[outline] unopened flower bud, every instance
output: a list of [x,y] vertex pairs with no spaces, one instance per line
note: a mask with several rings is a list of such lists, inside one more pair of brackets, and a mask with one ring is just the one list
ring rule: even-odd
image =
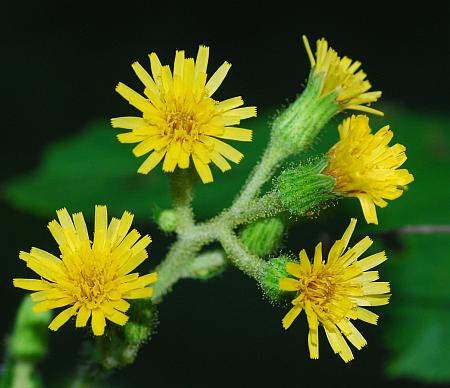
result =
[[306,164],[287,169],[281,173],[277,180],[276,188],[278,192],[280,200],[286,210],[295,215],[301,215],[320,208],[320,206],[333,199],[338,198],[338,194],[334,193],[335,179],[329,176],[323,175],[322,172],[326,167],[328,163],[328,158],[325,157],[313,160]]
[[280,217],[271,217],[258,220],[246,226],[241,235],[241,240],[246,246],[251,253],[261,257],[266,256],[273,252],[278,246],[284,231],[284,223]]
[[279,286],[279,280],[289,275],[286,270],[286,264],[290,261],[294,261],[287,256],[280,256],[280,257],[272,259],[268,262],[261,282],[261,286],[265,294],[271,301],[276,302],[280,302],[284,301],[289,294],[285,291],[281,290]]
[[158,216],[157,222],[159,227],[162,231],[167,232],[167,233],[175,231],[176,228],[178,223],[178,216],[175,210],[171,209],[167,209],[161,211]]

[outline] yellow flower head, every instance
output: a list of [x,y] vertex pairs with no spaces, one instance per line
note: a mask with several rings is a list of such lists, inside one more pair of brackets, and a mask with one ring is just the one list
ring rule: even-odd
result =
[[287,272],[297,279],[283,278],[278,282],[281,290],[296,292],[296,297],[292,301],[293,307],[282,320],[284,329],[288,329],[301,311],[305,310],[309,327],[308,344],[311,359],[319,359],[319,340],[318,333],[319,323],[323,326],[328,340],[334,352],[347,362],[353,359],[353,354],[344,337],[345,336],[358,350],[366,345],[366,341],[350,320],[358,319],[373,324],[377,323],[378,315],[360,306],[378,306],[388,304],[390,296],[390,287],[388,282],[377,282],[379,276],[377,271],[367,271],[383,262],[387,259],[383,251],[360,260],[357,259],[372,245],[372,240],[367,236],[351,248],[347,249],[348,244],[356,224],[356,219],[352,219],[341,240],[336,241],[329,251],[327,262],[322,260],[322,246],[320,242],[316,247],[313,264],[310,261],[304,249],[300,253],[300,264],[289,262],[286,266]]
[[28,267],[38,274],[42,279],[13,279],[14,286],[35,292],[31,294],[32,300],[38,302],[32,309],[37,313],[61,307],[68,306],[53,319],[48,328],[56,331],[72,317],[76,315],[76,327],[85,327],[90,317],[93,335],[103,335],[107,319],[119,325],[124,325],[129,318],[123,313],[131,306],[125,299],[133,299],[150,297],[154,290],[148,286],[157,280],[157,273],[141,276],[136,272],[130,273],[148,257],[146,250],[151,241],[148,235],[141,238],[139,233],[134,229],[129,233],[133,218],[132,214],[125,211],[121,219],[114,218],[108,223],[106,206],[95,206],[95,226],[93,242],[90,241],[86,225],[82,213],[73,214],[72,219],[65,208],[57,211],[59,221],[53,220],[48,224],[48,228],[58,244],[61,253],[59,258],[43,250],[33,247],[30,252],[20,252],[20,258],[26,262]]
[[307,37],[303,35],[303,41],[314,73],[319,75],[323,73],[324,79],[322,86],[321,94],[326,95],[333,92],[337,93],[336,101],[338,102],[342,110],[346,109],[359,110],[383,116],[381,111],[369,107],[365,105],[377,101],[381,96],[381,91],[367,92],[371,87],[370,83],[366,79],[366,74],[360,69],[361,63],[358,61],[353,62],[350,58],[346,57],[340,58],[335,50],[328,46],[328,42],[323,38],[317,40],[316,47],[316,56],[314,57],[308,41]]
[[393,132],[389,130],[389,126],[383,127],[374,134],[371,134],[368,117],[364,115],[359,115],[346,118],[339,127],[340,140],[329,150],[328,155],[331,159],[323,173],[332,176],[336,179],[336,185],[334,191],[349,197],[357,197],[361,204],[365,218],[368,223],[378,224],[377,215],[375,205],[382,207],[388,206],[384,199],[392,200],[401,196],[406,185],[414,180],[413,175],[409,173],[407,169],[398,169],[407,159],[405,152],[406,148],[402,144],[388,145],[393,137]]
[[176,51],[173,74],[169,66],[162,66],[156,54],[149,54],[152,76],[136,61],[131,67],[144,85],[144,97],[122,83],[117,84],[116,91],[132,105],[142,112],[142,117],[121,117],[112,119],[112,126],[131,130],[131,132],[119,134],[118,138],[121,143],[139,143],[133,150],[134,155],[138,157],[151,152],[144,163],[139,167],[138,172],[146,174],[151,170],[164,158],[163,167],[164,172],[173,172],[177,166],[183,170],[189,167],[191,157],[197,171],[205,184],[213,181],[210,165],[211,161],[223,172],[232,168],[226,159],[238,164],[244,155],[220,139],[252,141],[252,130],[235,127],[243,119],[256,116],[256,107],[241,107],[243,103],[242,97],[235,97],[219,102],[211,98],[223,81],[232,65],[225,61],[207,82],[208,47],[200,46],[196,60],[185,57],[184,51]]

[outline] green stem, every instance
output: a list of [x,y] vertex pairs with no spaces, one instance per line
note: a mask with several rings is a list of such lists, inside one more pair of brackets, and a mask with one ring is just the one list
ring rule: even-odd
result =
[[94,388],[96,385],[96,381],[100,380],[101,378],[105,376],[105,372],[102,370],[101,366],[97,363],[92,362],[89,366],[83,365],[78,366],[78,372],[75,378],[72,382],[69,387],[72,388]]
[[219,239],[225,251],[228,255],[231,262],[238,268],[251,277],[260,282],[264,273],[264,270],[267,265],[265,261],[250,253],[244,245],[234,233],[230,231],[223,231]]
[[230,210],[233,212],[239,211],[247,205],[254,197],[258,195],[262,186],[273,174],[280,163],[284,158],[282,149],[275,147],[274,148],[271,142],[263,155],[260,162],[255,167],[243,189],[234,202],[233,206]]
[[178,221],[176,231],[179,234],[188,234],[190,229],[194,224],[195,222],[193,210],[191,205],[193,197],[194,179],[190,171],[184,170],[176,170],[171,176],[170,182],[173,199],[173,205],[178,217]]
[[333,116],[339,112],[339,105],[335,100],[338,92],[332,92],[325,95],[321,95],[322,86],[324,81],[324,74],[317,74],[312,70],[306,88],[297,100],[293,103],[279,116],[275,120],[272,125],[272,136],[271,141],[274,147],[282,149],[285,156],[301,153],[309,146],[324,126]]
[[319,96],[324,77],[312,74],[306,88],[300,97],[277,118],[272,125],[272,132],[270,142],[258,165],[254,169],[249,179],[241,192],[234,202],[230,210],[232,212],[238,212],[246,208],[259,193],[264,183],[268,181],[282,161],[292,154],[297,154],[304,151],[308,147],[324,125],[338,112],[338,105],[335,101],[335,93],[331,93],[326,96]]
[[276,192],[272,191],[262,197],[249,202],[246,207],[234,207],[227,212],[229,213],[224,213],[222,217],[226,218],[229,225],[233,230],[236,226],[254,221],[258,219],[273,216],[283,211],[284,209]]
[[160,303],[163,297],[171,290],[173,285],[180,279],[185,276],[185,272],[188,268],[188,264],[195,258],[204,244],[200,241],[178,240],[171,247],[166,257],[155,270],[158,274],[158,280],[155,284],[153,298],[154,303]]
[[227,261],[224,252],[221,250],[214,250],[202,253],[193,260],[192,261],[187,269],[186,273],[184,274],[184,278],[201,279],[208,279],[220,273],[224,270],[227,265]]
[[19,360],[14,363],[13,370],[12,388],[32,388],[35,386],[35,382],[33,378],[34,368],[33,363],[23,360]]

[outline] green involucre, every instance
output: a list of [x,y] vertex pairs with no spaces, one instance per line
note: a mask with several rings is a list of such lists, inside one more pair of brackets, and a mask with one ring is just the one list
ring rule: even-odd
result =
[[286,264],[290,261],[294,260],[288,256],[283,256],[276,258],[272,259],[266,263],[267,265],[261,281],[261,286],[265,295],[274,303],[282,303],[286,301],[288,296],[290,296],[290,293],[280,289],[279,284],[280,279],[285,277],[289,277],[289,274],[286,270]]
[[332,191],[335,185],[335,179],[329,176],[323,175],[321,173],[327,165],[329,158],[324,157],[311,160],[307,163],[291,168],[285,170],[281,173],[276,182],[276,187],[280,200],[287,211],[294,215],[302,215],[309,211],[315,211],[331,200],[339,198],[337,194]]
[[240,236],[242,241],[250,252],[258,256],[266,256],[272,253],[278,246],[283,234],[285,226],[283,220],[279,217],[272,217],[258,220],[245,227]]
[[331,118],[339,112],[339,105],[336,101],[336,92],[330,93],[324,96],[320,95],[323,82],[323,74],[316,74],[312,71],[309,78],[307,86],[301,95],[284,111],[275,119],[272,125],[272,131],[271,146],[282,149],[285,156],[295,154],[305,150],[309,146],[325,125]]

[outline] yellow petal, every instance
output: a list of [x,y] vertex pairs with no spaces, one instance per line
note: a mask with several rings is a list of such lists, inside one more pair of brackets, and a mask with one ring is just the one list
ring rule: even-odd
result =
[[279,279],[279,286],[281,290],[288,291],[297,291],[299,288],[301,284],[299,281],[291,278],[283,278]]
[[162,84],[161,77],[161,67],[162,69],[161,63],[156,53],[151,53],[149,56],[150,61],[151,65],[151,69],[154,79],[155,82],[158,87],[158,89],[161,89]]
[[120,220],[120,224],[117,231],[116,240],[114,244],[112,245],[116,245],[121,242],[128,232],[132,224],[133,218],[134,220],[134,215],[127,211],[124,211],[124,212]]
[[372,295],[385,294],[390,292],[390,286],[389,282],[371,282],[367,283],[363,283],[363,290],[365,295]]
[[124,294],[124,298],[128,299],[132,299],[147,298],[152,296],[153,294],[153,289],[148,287],[140,289],[132,290]]
[[77,315],[76,322],[76,327],[84,327],[87,325],[87,321],[88,321],[91,315],[91,310],[89,309],[84,305],[82,305],[79,310]]
[[344,252],[349,243],[351,237],[354,231],[357,221],[355,218],[351,218],[350,224],[344,233],[341,240],[342,240],[343,244],[343,250]]
[[221,112],[227,111],[233,109],[234,109],[244,104],[243,100],[241,96],[237,97],[235,97],[219,102],[216,106],[216,111]]
[[211,96],[212,96],[217,89],[218,89],[225,78],[228,72],[231,67],[231,64],[227,62],[224,62],[208,81],[205,87],[206,91],[210,97]]
[[177,76],[181,78],[183,77],[184,73],[185,53],[185,52],[181,50],[182,51],[177,50],[175,55],[174,68],[174,77]]
[[64,324],[75,314],[77,309],[74,305],[64,310],[56,316],[48,326],[50,330],[56,331]]
[[92,316],[91,323],[93,334],[96,336],[100,336],[104,334],[106,323],[104,314],[100,308],[95,308],[97,309],[92,310]]
[[314,269],[317,270],[321,267],[323,263],[322,254],[322,244],[321,242],[317,244],[315,248],[314,261]]
[[143,127],[147,125],[148,125],[143,118],[139,117],[116,117],[118,118],[113,118],[111,119],[111,123],[114,128],[133,129]]
[[34,279],[28,279],[17,278],[13,279],[13,285],[18,288],[21,288],[27,290],[34,291],[38,291],[51,289],[51,285],[49,283],[42,280]]
[[308,273],[312,272],[311,271],[311,264],[307,255],[306,250],[302,249],[304,250],[301,250],[299,255],[300,259],[300,264],[302,268],[303,272]]
[[287,330],[292,324],[296,317],[301,313],[302,309],[303,308],[299,305],[297,305],[291,308],[291,309],[285,316],[282,320],[282,322],[283,328]]
[[367,257],[359,261],[358,260],[358,264],[363,271],[365,271],[377,266],[387,260],[387,258],[384,251],[383,251]]
[[150,75],[138,62],[133,62],[132,67],[138,77],[145,87],[152,91],[153,93],[158,94],[158,88]]
[[199,77],[200,73],[204,73],[206,76],[208,62],[209,52],[209,47],[203,46],[199,46],[197,57],[195,63],[195,76],[196,80]]
[[367,223],[372,223],[378,225],[378,222],[376,210],[374,203],[367,195],[358,195],[357,197],[359,200]]
[[83,214],[81,212],[73,214],[73,218],[76,231],[79,237],[80,241],[89,241],[89,237],[87,227],[84,218]]
[[141,166],[139,167],[138,172],[143,174],[147,174],[149,172],[161,161],[164,156],[167,150],[163,149],[161,150],[152,152]]
[[349,321],[347,321],[347,325],[349,326],[350,330],[350,334],[346,335],[346,336],[351,343],[359,350],[366,345],[367,345],[367,341],[365,339],[355,326]]
[[235,140],[240,141],[245,141],[249,142],[252,141],[252,131],[248,129],[233,127],[224,127],[224,129],[223,134],[216,136],[225,139]]
[[107,224],[108,221],[107,216],[107,210],[106,206],[102,206],[96,205],[95,210],[95,219],[94,234],[94,238],[93,249],[98,249],[100,250],[104,248],[106,242]]
[[73,224],[72,220],[66,208],[62,208],[64,209],[57,210],[57,215],[60,222],[61,227],[64,229],[69,229],[75,232],[75,228]]
[[357,318],[365,322],[370,323],[376,325],[378,320],[378,315],[362,307],[358,307],[356,308]]
[[212,162],[219,167],[219,169],[223,172],[230,170],[231,168],[230,164],[226,161],[226,159],[221,156],[218,152],[214,151],[212,151],[209,156],[210,156]]
[[129,303],[123,299],[118,299],[120,300],[112,301],[111,302],[112,307],[120,311],[124,312],[128,310],[130,306],[130,303]]
[[199,158],[193,155],[193,159],[195,167],[203,183],[208,183],[213,182],[213,177],[209,166],[201,161]]
[[299,264],[293,262],[290,262],[286,263],[286,271],[290,274],[298,278],[301,278],[302,276],[302,266]]
[[305,305],[305,310],[307,317],[309,329],[308,338],[308,346],[311,359],[319,359],[319,344],[318,331],[319,323],[317,315],[310,306],[310,302]]

